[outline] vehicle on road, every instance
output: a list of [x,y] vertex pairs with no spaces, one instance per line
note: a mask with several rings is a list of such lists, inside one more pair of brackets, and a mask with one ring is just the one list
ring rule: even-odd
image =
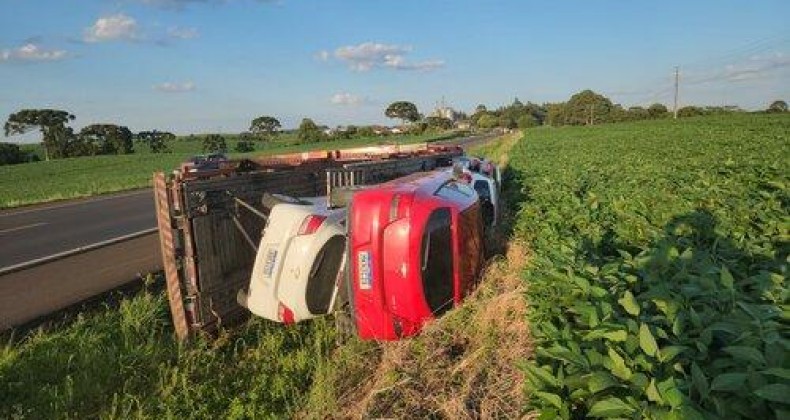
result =
[[271,208],[256,255],[248,289],[238,291],[237,302],[257,315],[281,323],[290,324],[330,313],[336,300],[346,243],[345,234],[346,209],[327,209],[326,197],[300,198],[266,194],[263,199],[265,208]]
[[214,171],[219,170],[224,162],[228,162],[227,157],[221,153],[214,153],[206,155],[196,155],[187,160],[182,166],[182,170],[188,173],[192,173],[208,171]]
[[348,246],[345,275],[347,291],[348,311],[359,336],[364,339],[393,340],[418,334],[426,322],[440,315],[462,300],[475,287],[484,259],[483,230],[480,201],[477,194],[469,184],[454,177],[451,171],[435,171],[414,174],[367,189],[355,193],[348,209]]

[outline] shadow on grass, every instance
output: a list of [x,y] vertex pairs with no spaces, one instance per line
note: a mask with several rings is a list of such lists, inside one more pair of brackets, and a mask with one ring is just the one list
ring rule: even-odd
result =
[[[782,307],[788,303],[786,279],[789,243],[780,236],[756,238],[748,236],[739,242],[734,241],[728,226],[723,226],[706,208],[673,217],[663,228],[661,237],[646,247],[640,247],[619,236],[614,228],[604,229],[598,240],[583,238],[577,244],[570,277],[559,280],[556,267],[543,266],[530,289],[533,310],[544,322],[534,326],[537,336],[546,338],[536,360],[539,366],[550,366],[555,377],[565,377],[612,369],[611,362],[605,355],[613,350],[625,360],[616,382],[620,385],[590,396],[586,391],[586,383],[567,381],[560,387],[536,389],[558,395],[574,415],[584,415],[596,402],[608,397],[622,398],[635,397],[638,405],[634,409],[668,410],[669,406],[688,415],[695,412],[724,417],[777,418],[786,407],[786,396],[773,393],[786,387],[786,376],[776,373],[787,367],[786,320],[782,320]],[[603,357],[585,359],[588,366],[582,368],[547,354],[544,349],[566,348],[570,341],[581,355],[597,354]],[[610,328],[623,328],[629,337],[624,341],[602,337]],[[636,375],[655,381],[660,390],[649,398],[645,388]],[[558,330],[568,329],[562,338],[555,335]],[[536,406],[544,410],[553,410],[537,401]],[[602,290],[596,297],[591,286]]]

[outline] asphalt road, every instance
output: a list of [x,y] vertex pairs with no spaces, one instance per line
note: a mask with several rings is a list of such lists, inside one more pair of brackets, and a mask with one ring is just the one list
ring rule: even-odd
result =
[[[10,266],[41,258],[156,227],[153,195],[150,189],[119,194],[100,196],[95,198],[45,205],[35,206],[0,212],[0,269]],[[96,265],[103,265],[107,261],[97,261]]]
[[161,266],[161,260],[158,235],[154,233],[106,247],[98,249],[20,271],[0,276],[0,331],[29,323],[40,318],[124,285],[148,273],[158,271]]

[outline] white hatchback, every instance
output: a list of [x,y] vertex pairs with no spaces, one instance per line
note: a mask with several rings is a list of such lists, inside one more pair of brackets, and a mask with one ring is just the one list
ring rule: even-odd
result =
[[256,256],[248,290],[239,290],[237,298],[238,303],[257,315],[274,321],[289,324],[327,314],[332,311],[338,292],[338,282],[342,275],[346,239],[345,234],[346,208],[328,209],[326,197],[304,198],[296,199],[283,196],[266,195],[263,206],[271,208]]

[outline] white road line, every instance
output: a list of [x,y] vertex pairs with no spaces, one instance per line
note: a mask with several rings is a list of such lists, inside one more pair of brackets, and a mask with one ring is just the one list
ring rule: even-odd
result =
[[2,230],[0,230],[0,234],[3,234],[21,230],[28,229],[44,225],[45,225],[49,224],[45,222],[41,222],[37,223],[21,226],[16,227]]
[[157,232],[159,228],[155,227],[110,239],[47,256],[9,266],[0,268],[0,276],[23,270],[54,261],[100,248],[116,244],[121,242],[130,240]]
[[93,198],[89,197],[81,198],[76,198],[67,203],[48,205],[44,203],[39,207],[29,209],[17,210],[19,211],[0,212],[0,217],[14,216],[24,214],[75,206],[79,205],[116,199],[137,195],[146,194],[150,194],[153,198],[153,190],[149,188],[134,192],[122,194],[112,193],[114,195],[106,196],[101,196]]

